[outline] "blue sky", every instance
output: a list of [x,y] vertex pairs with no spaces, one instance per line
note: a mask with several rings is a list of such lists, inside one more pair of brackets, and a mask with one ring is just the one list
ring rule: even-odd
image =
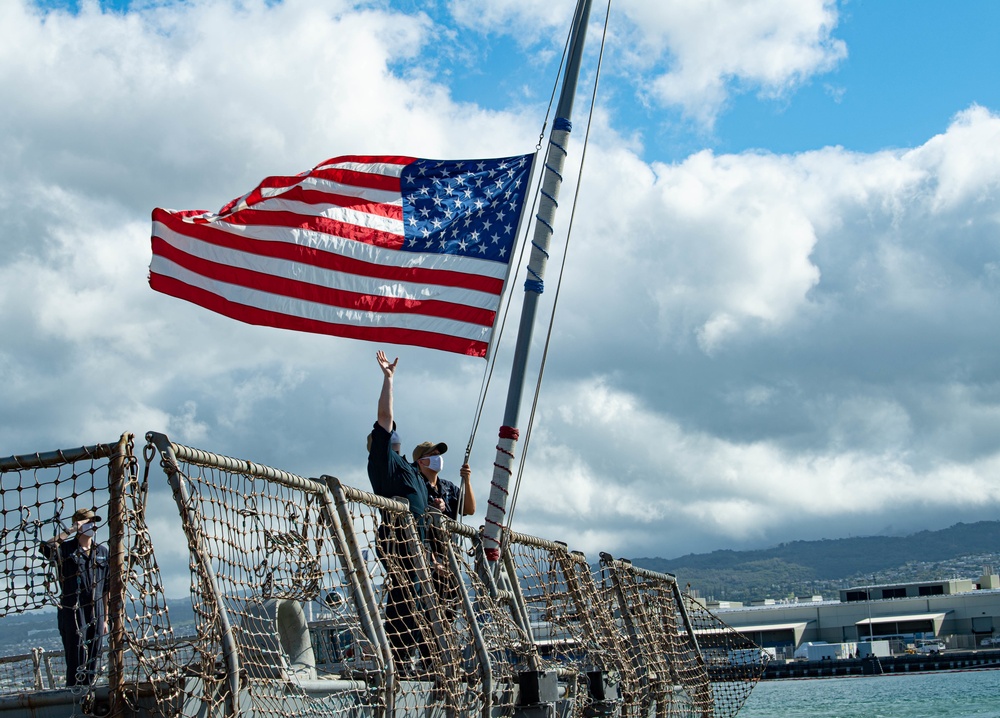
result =
[[[879,532],[901,533],[996,517],[1000,500],[1000,93],[996,81],[1000,4],[985,2],[770,0],[618,0],[612,14],[604,73],[515,529],[561,539],[593,555],[660,556]],[[363,439],[372,421],[380,380],[373,345],[240,325],[148,289],[149,213],[153,207],[215,209],[269,175],[297,173],[339,153],[398,152],[427,157],[501,156],[529,151],[537,138],[573,3],[536,0],[193,2],[74,5],[11,0],[0,7],[0,329],[0,455],[18,454],[113,440],[123,431],[161,430],[180,443],[247,458],[304,475],[332,474],[365,487]],[[479,361],[408,347],[384,347],[401,365],[397,402],[405,439],[466,443],[484,366]],[[500,369],[473,450],[474,485],[484,508],[507,375]],[[578,153],[588,105],[586,90],[577,104],[573,151]],[[568,215],[561,213],[550,273],[560,264]],[[563,198],[572,197],[579,154],[572,154]],[[597,34],[592,34],[585,75],[593,73]],[[599,32],[603,9],[595,7],[592,31]]]
[[733,107],[719,120],[717,151],[734,152],[757,147],[779,153],[804,151],[834,144],[859,152],[914,146],[945,129],[956,110],[977,103],[991,108],[1000,105],[1000,85],[990,80],[991,70],[1000,64],[1000,45],[997,30],[1000,25],[1000,6],[989,1],[942,3],[925,0],[854,0],[841,6],[841,18],[834,34],[846,43],[849,55],[832,70],[811,79],[785,99],[762,102],[752,91],[735,97]]

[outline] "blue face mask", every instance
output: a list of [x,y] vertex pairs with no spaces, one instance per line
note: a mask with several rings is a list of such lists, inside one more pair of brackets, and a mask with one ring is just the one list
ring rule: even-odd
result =
[[435,456],[424,457],[427,463],[426,464],[427,468],[438,473],[442,471],[444,466],[443,457],[439,455],[433,455]]
[[92,522],[91,523],[87,523],[80,527],[79,533],[85,536],[93,537],[96,532],[96,524]]

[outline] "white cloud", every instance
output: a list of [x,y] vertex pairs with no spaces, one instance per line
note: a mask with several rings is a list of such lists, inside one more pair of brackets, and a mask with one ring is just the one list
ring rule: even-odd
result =
[[682,107],[688,114],[710,127],[732,91],[756,87],[763,95],[780,96],[814,75],[827,71],[846,56],[846,45],[831,36],[839,17],[833,0],[710,0],[682,0],[674,2],[647,2],[643,0],[626,0],[623,4],[624,11],[642,38],[634,54],[636,62],[645,63],[667,59],[668,69],[652,82],[651,94],[658,102]]
[[[621,74],[626,66],[634,73],[634,90],[653,105],[678,107],[704,128],[710,129],[732,95],[753,89],[766,98],[784,97],[811,78],[832,69],[847,56],[846,44],[832,35],[839,19],[835,0],[626,0],[612,4],[607,50],[622,66],[610,71]],[[521,44],[539,44],[545,53],[561,49],[575,3],[554,3],[537,0],[496,0],[486,3],[469,0],[450,0],[449,7],[459,24],[478,32],[505,34]],[[593,3],[587,51],[596,52],[604,20],[605,4]]]
[[554,3],[543,0],[493,0],[487,3],[476,0],[449,0],[448,7],[457,22],[463,26],[481,31],[508,33],[524,42],[536,42],[547,36],[550,44],[561,45],[565,40],[565,35],[572,19],[575,3]]
[[[816,527],[830,527],[846,515],[899,515],[931,505],[941,510],[1000,502],[1000,486],[993,479],[1000,466],[1000,451],[969,463],[947,462],[925,469],[910,464],[905,438],[906,419],[899,407],[879,405],[860,396],[847,401],[838,418],[842,430],[886,432],[901,423],[905,431],[881,443],[878,436],[863,436],[861,442],[845,442],[828,450],[788,451],[772,441],[738,442],[687,429],[636,397],[613,388],[602,378],[560,384],[549,398],[561,408],[543,414],[544,448],[532,454],[516,514],[535,531],[574,532],[574,543],[587,551],[662,551],[662,545],[703,533],[725,535],[735,542],[767,539],[784,522],[814,522]],[[604,544],[589,543],[587,535],[599,537]],[[586,526],[588,534],[576,534],[575,526]],[[946,496],[939,488],[949,486]]]
[[[625,311],[670,343],[681,337],[695,337],[703,351],[712,354],[741,337],[774,334],[833,311],[901,312],[915,321],[942,320],[941,313],[996,296],[989,265],[970,261],[997,228],[1000,173],[993,148],[1000,140],[1000,118],[979,107],[958,114],[948,131],[916,149],[863,154],[832,148],[789,156],[752,153],[718,156],[704,150],[677,164],[647,166],[626,148],[591,147],[588,164],[601,169],[584,177],[577,251],[590,257],[573,268],[586,274],[571,302],[587,305],[588,310],[569,321],[599,318],[611,325],[614,314]],[[631,287],[634,294],[629,310],[587,290],[591,287]],[[613,211],[607,211],[607,197],[614,197]]]

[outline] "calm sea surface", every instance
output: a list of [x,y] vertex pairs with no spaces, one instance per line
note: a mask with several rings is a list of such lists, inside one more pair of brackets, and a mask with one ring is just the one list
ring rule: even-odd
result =
[[963,718],[967,716],[981,718],[1000,718],[1000,669],[968,672],[942,672],[914,675],[890,675],[875,677],[844,677],[840,678],[765,681],[759,682],[737,718]]

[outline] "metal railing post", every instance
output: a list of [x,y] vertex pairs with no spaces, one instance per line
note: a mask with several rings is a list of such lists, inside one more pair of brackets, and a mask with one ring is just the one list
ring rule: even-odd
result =
[[178,507],[184,529],[189,545],[189,551],[207,580],[206,590],[210,593],[216,606],[217,615],[230,698],[227,714],[236,718],[240,713],[240,703],[239,699],[241,690],[239,654],[230,619],[213,568],[197,538],[199,532],[195,528],[197,518],[194,513],[185,480],[180,471],[178,462],[170,441],[164,434],[149,432],[146,437],[158,450]]
[[124,655],[126,641],[125,632],[125,533],[124,517],[125,513],[125,502],[124,493],[128,470],[132,456],[131,446],[135,436],[126,433],[121,436],[114,455],[109,465],[109,579],[108,624],[110,628],[108,639],[108,674],[111,709],[110,715],[114,718],[122,716],[125,708],[124,693],[125,686]]

